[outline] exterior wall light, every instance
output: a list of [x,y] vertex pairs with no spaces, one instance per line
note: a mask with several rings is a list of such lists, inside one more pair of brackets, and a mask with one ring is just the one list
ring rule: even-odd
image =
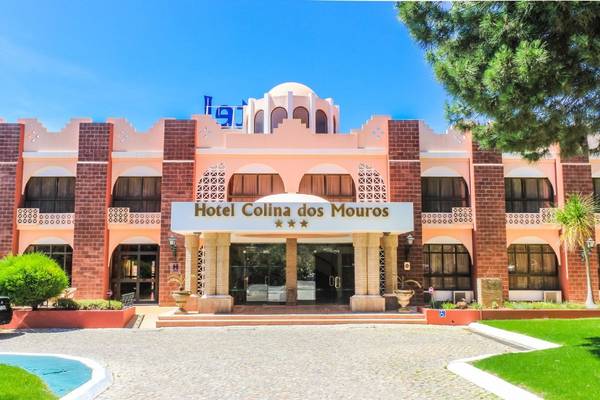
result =
[[595,242],[592,238],[588,238],[586,241],[586,246],[588,250],[590,250],[594,247],[595,243]]
[[404,257],[406,261],[408,261],[408,257],[410,252],[410,250],[414,242],[414,237],[413,235],[409,233],[406,237],[406,243],[404,247]]
[[169,236],[168,239],[168,243],[175,259],[177,259],[177,238],[173,236]]
[[516,270],[516,266],[512,264],[508,265],[508,272],[511,273],[515,272]]

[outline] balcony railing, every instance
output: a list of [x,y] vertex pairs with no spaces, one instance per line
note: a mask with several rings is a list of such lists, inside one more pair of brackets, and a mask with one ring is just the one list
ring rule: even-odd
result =
[[506,213],[506,224],[509,225],[532,226],[554,224],[554,214],[556,209],[552,208],[541,208],[539,212],[535,213]]
[[160,226],[161,218],[161,212],[130,212],[130,209],[126,207],[110,207],[108,210],[108,224],[113,226],[118,225],[124,226],[122,225],[130,226],[132,225],[142,227],[155,227]]
[[426,212],[422,213],[422,223],[426,225],[447,225],[468,224],[472,224],[473,220],[472,215],[472,209],[469,207],[454,207],[451,212]]
[[17,226],[27,226],[29,227],[38,226],[45,228],[72,228],[74,223],[74,213],[43,213],[37,208],[17,208]]

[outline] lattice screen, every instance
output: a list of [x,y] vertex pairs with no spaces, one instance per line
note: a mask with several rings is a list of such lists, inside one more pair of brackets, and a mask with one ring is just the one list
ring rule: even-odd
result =
[[205,272],[205,252],[203,247],[200,247],[198,253],[198,260],[197,283],[197,293],[200,297],[204,294]]
[[385,183],[380,173],[376,169],[366,164],[362,163],[359,165],[358,178],[358,202],[387,202],[387,192]]
[[201,179],[199,180],[197,188],[196,201],[201,202],[218,202],[226,200],[225,169],[224,164],[220,163],[209,168],[204,172]]
[[379,249],[379,256],[380,288],[380,295],[383,295],[385,292],[385,254],[384,250],[381,246]]

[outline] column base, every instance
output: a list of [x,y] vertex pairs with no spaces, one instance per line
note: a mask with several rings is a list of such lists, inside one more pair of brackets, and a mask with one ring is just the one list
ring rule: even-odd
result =
[[396,295],[392,294],[384,294],[385,304],[385,310],[388,311],[395,311],[399,309],[398,299],[397,299]]
[[231,313],[233,308],[233,297],[229,295],[205,295],[201,297],[197,300],[198,308],[198,313]]
[[350,308],[352,312],[384,312],[386,308],[386,301],[384,297],[377,295],[355,295],[350,298]]
[[184,307],[182,308],[187,312],[197,312],[198,310],[198,303],[199,297],[197,294],[193,294],[189,296],[187,301]]

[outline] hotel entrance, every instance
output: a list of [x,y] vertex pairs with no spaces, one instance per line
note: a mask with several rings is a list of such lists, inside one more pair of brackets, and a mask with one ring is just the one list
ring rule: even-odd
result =
[[299,304],[348,304],[350,298],[354,293],[354,254],[352,244],[307,244],[299,243],[297,250],[297,299]]

